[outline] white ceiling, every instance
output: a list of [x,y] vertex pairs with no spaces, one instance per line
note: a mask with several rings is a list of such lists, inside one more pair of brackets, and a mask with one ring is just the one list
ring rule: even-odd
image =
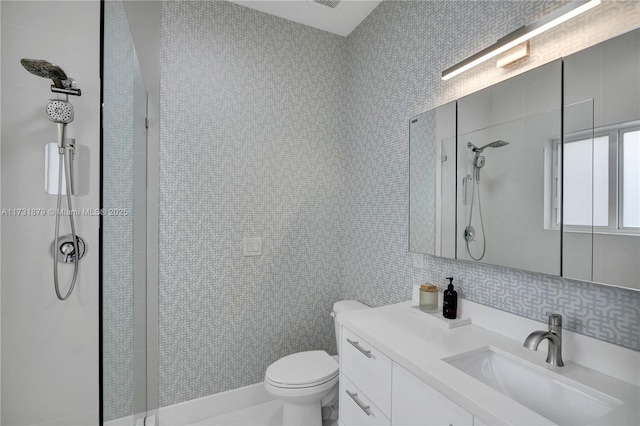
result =
[[228,0],[228,1],[273,15],[316,28],[343,36],[349,35],[373,10],[382,0],[342,0],[335,9],[315,2],[311,0]]

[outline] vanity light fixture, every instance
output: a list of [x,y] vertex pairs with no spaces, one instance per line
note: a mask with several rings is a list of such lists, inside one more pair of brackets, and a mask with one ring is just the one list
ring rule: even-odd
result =
[[442,72],[442,79],[447,80],[463,72],[468,70],[481,63],[497,56],[566,21],[587,11],[600,4],[602,0],[575,0],[535,22],[520,28],[500,39],[497,42]]
[[530,45],[529,40],[523,43],[516,46],[497,57],[496,64],[497,68],[503,68],[524,58],[529,56],[530,50]]

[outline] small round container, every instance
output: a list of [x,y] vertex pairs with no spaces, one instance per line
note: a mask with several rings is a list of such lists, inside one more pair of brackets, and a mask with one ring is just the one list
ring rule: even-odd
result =
[[438,288],[433,285],[424,284],[420,286],[420,308],[427,310],[432,310],[434,311],[438,309]]

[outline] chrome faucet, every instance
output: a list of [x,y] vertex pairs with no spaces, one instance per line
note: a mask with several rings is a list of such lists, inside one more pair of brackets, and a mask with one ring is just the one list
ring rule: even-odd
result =
[[524,347],[535,351],[543,340],[548,339],[548,354],[546,362],[554,366],[564,366],[562,358],[562,315],[549,313],[548,331],[534,331],[524,340]]

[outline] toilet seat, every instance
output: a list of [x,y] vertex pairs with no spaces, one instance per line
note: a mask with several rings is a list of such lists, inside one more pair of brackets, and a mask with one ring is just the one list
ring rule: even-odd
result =
[[324,351],[307,351],[292,354],[282,358],[269,366],[266,371],[265,378],[272,386],[291,389],[296,388],[307,388],[322,385],[337,378],[339,373],[339,366],[337,362]]

